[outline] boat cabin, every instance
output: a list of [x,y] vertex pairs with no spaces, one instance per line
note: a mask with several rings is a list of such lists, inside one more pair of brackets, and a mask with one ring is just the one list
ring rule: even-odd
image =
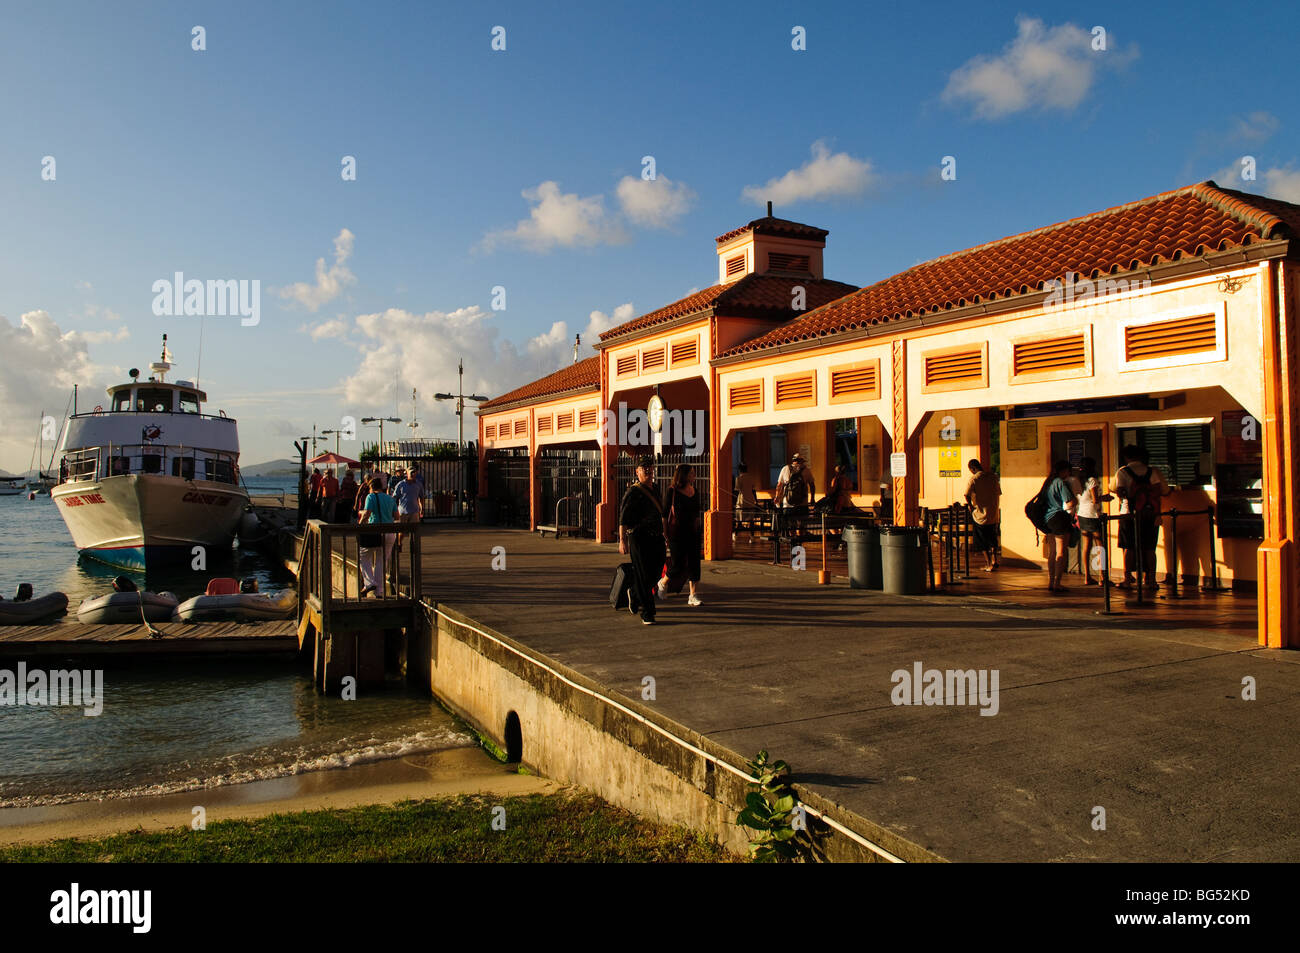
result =
[[110,400],[109,412],[165,413],[200,414],[202,403],[206,401],[206,394],[194,387],[193,382],[183,381],[168,383],[153,381],[142,382],[134,381],[129,384],[117,385],[108,389]]

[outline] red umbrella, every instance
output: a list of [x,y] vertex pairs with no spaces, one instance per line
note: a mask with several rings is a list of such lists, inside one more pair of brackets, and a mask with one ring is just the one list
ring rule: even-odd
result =
[[353,460],[333,452],[327,452],[307,461],[307,465],[314,465],[318,464],[329,465],[342,465],[352,467],[360,467],[359,461]]

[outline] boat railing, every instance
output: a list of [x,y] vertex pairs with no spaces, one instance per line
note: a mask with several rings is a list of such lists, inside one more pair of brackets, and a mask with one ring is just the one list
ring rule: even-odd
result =
[[[320,622],[319,631],[331,633],[331,615],[336,621],[350,610],[367,609],[415,610],[421,598],[421,539],[419,523],[368,524],[331,523],[314,518],[305,526],[298,571],[299,620],[306,613]],[[362,594],[367,588],[367,575],[377,582],[371,598]],[[379,541],[379,546],[364,546],[363,542]]]
[[184,417],[188,419],[198,419],[227,422],[233,424],[237,423],[236,419],[228,416],[223,413],[214,414],[198,413],[172,410],[168,411],[158,410],[159,411],[127,408],[116,409],[99,406],[96,410],[75,413],[70,415],[70,419],[79,419],[130,414],[152,417],[163,415]]
[[65,453],[61,470],[62,482],[81,482],[114,476],[133,474],[168,475],[185,479],[230,484],[238,484],[237,455],[232,452],[207,448],[140,443],[136,444],[109,444],[105,446],[81,448]]

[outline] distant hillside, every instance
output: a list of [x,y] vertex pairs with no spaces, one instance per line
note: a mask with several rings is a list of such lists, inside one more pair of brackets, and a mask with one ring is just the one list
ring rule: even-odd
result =
[[297,475],[299,471],[299,465],[297,461],[291,459],[283,458],[253,465],[241,466],[241,473],[246,477],[282,476],[289,475]]

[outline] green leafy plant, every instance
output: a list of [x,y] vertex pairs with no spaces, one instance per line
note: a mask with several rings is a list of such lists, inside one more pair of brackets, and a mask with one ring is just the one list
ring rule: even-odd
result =
[[757,862],[776,862],[796,860],[806,852],[806,845],[798,839],[799,830],[794,825],[798,803],[797,795],[789,783],[790,767],[782,760],[770,761],[768,752],[764,749],[747,766],[752,780],[749,784],[750,790],[746,796],[746,807],[738,814],[737,821],[753,833],[750,838],[750,851],[752,859]]

